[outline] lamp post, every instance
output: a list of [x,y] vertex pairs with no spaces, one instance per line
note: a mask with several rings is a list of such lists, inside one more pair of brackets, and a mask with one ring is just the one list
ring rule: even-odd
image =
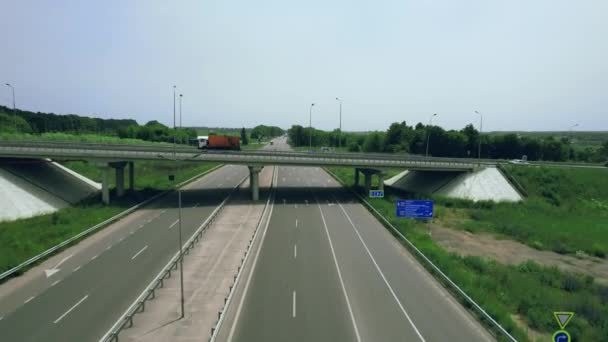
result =
[[311,103],[309,113],[309,152],[312,151],[312,127],[311,123],[312,113],[312,109],[315,104],[316,103]]
[[[181,310],[181,314],[180,318],[185,318],[184,301],[184,293],[183,270],[183,258],[182,225],[182,208],[181,189],[179,188],[177,189],[178,197],[178,220],[179,224],[178,229],[178,240],[180,268],[180,288]],[[173,89],[173,125],[174,133],[173,137],[174,155],[174,159],[177,166],[176,149],[176,87],[174,84]],[[181,125],[181,103],[180,105],[180,127]],[[175,184],[175,174],[174,176],[174,186]],[[181,101],[181,94],[180,96],[180,103]]]
[[483,115],[482,113],[476,110],[474,112],[480,115],[480,124],[479,133],[478,152],[478,159],[480,162],[481,156],[481,149],[482,133]]
[[[183,94],[179,94],[179,126],[181,132],[182,126],[182,102]],[[180,143],[184,143],[183,142],[180,136]]]
[[340,98],[336,97],[336,100],[339,101],[339,129],[338,140],[338,144],[339,150],[341,147],[341,132],[342,114],[342,101]]
[[571,139],[572,137],[572,133],[573,129],[579,126],[579,124],[577,123],[569,127],[569,131],[568,138]]
[[15,95],[15,91],[13,86],[11,84],[7,83],[5,83],[5,85],[11,88],[12,92],[13,107],[14,121],[14,126],[15,132],[17,132],[16,113]]
[[437,113],[434,113],[434,114],[430,116],[429,121],[429,127],[427,127],[427,136],[426,153],[426,157],[428,157],[429,152],[430,134],[430,126],[432,125],[432,121],[433,117],[437,116]]

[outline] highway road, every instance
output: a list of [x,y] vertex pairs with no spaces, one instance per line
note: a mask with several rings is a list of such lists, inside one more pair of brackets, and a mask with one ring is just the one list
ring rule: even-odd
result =
[[449,340],[476,341],[490,341],[494,338],[438,284],[377,220],[344,189],[320,168],[278,167],[278,184],[272,214],[259,243],[259,252],[247,266],[251,277],[243,277],[218,334],[218,341],[443,341]]
[[[98,341],[176,252],[178,244],[177,225],[178,212],[176,194],[163,197],[119,222],[111,234],[98,233],[89,238],[96,242],[84,250],[75,246],[60,254],[57,273],[47,276],[41,269],[32,269],[24,276],[28,281],[17,278],[2,285],[5,295],[8,287],[16,287],[7,295],[0,297],[0,341],[80,341]],[[248,170],[241,166],[226,166],[190,184],[183,193],[183,238],[185,242],[215,208],[242,179],[248,175]]]

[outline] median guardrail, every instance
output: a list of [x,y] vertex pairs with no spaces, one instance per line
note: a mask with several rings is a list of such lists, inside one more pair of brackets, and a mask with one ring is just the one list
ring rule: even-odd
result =
[[[97,230],[106,226],[120,219],[153,201],[175,190],[167,190],[141,202],[114,216],[96,225],[91,227],[80,233],[60,243],[37,255],[6,271],[0,274],[0,283],[1,283],[18,272],[35,263],[42,260],[65,247],[75,242]],[[198,178],[216,170],[223,165],[219,165],[215,167],[178,184],[177,187],[180,187],[189,183]]]
[[[409,250],[413,251],[418,258],[424,262],[424,266],[435,274],[442,280],[444,284],[447,284],[452,293],[456,294],[476,311],[483,319],[487,321],[492,328],[510,341],[517,342],[517,340],[507,331],[490,315],[468,295],[422,252],[370,203],[362,196],[351,189],[351,191],[372,213],[376,217],[381,220],[385,227],[390,228],[392,232],[400,237],[402,241],[404,241]],[[324,170],[341,184],[348,188],[339,177],[329,170]]]
[[249,241],[243,257],[235,275],[233,279],[233,283],[229,286],[229,294],[224,300],[224,304],[222,308],[218,313],[218,319],[215,324],[211,329],[211,335],[208,342],[214,342],[216,339],[220,328],[225,318],[227,310],[231,303],[238,284],[241,277],[242,271],[249,257],[251,249],[256,240],[261,226],[270,219],[271,211],[269,211],[270,205],[274,202],[275,190],[274,183],[275,185],[276,169],[274,167],[270,189],[270,193],[267,200],[255,230],[252,237]]
[[197,229],[194,233],[182,246],[182,254],[180,258],[180,251],[177,251],[174,255],[158,274],[143,291],[103,337],[98,341],[103,342],[118,342],[118,335],[124,329],[133,326],[133,318],[136,314],[144,311],[146,301],[155,298],[155,291],[164,286],[164,280],[170,278],[172,270],[177,270],[180,259],[189,252],[193,247],[195,243],[199,241],[205,231],[214,221],[233,194],[249,176],[245,176],[232,190],[228,196],[219,204],[211,214]]

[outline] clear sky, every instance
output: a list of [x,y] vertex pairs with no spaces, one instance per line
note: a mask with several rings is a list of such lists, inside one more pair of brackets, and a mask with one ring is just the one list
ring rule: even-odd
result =
[[[0,82],[14,84],[19,108],[36,111],[93,115],[109,118],[136,118],[141,124],[154,119],[169,124],[172,120],[174,83],[184,95],[184,125],[239,127],[263,123],[287,127],[295,123],[307,125],[310,103],[314,101],[313,126],[329,130],[338,126],[338,97],[343,99],[343,130],[385,130],[391,122],[404,120],[410,124],[428,120],[430,114],[439,113],[433,122],[447,128],[460,128],[470,122],[479,123],[474,109],[484,113],[484,130],[566,130],[577,122],[580,130],[608,130],[608,0],[367,0],[260,0],[252,1],[218,0],[161,1],[153,0],[106,0],[102,1],[62,0],[4,0],[0,5]],[[0,104],[11,105],[10,88],[0,88]]]

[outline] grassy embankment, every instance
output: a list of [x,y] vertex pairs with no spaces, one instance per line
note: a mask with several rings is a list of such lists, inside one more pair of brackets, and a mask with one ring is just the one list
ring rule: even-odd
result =
[[168,145],[167,143],[159,142],[154,142],[137,139],[120,138],[116,136],[112,136],[91,134],[73,134],[56,132],[56,133],[29,134],[27,133],[14,133],[0,132],[0,140],[44,140],[62,142],[77,142],[100,143],[135,144],[157,144]]
[[[132,193],[128,192],[125,197],[118,199],[112,198],[111,204],[107,206],[101,204],[100,196],[86,200],[72,207],[61,209],[55,213],[36,217],[7,222],[0,222],[0,272],[7,270],[90,227],[111,217],[143,200],[171,187],[171,183],[168,179],[168,174],[173,172],[176,176],[176,182],[181,182],[216,166],[218,164],[180,163],[177,170],[175,163],[168,161],[142,161],[135,163],[135,175],[136,191]],[[63,163],[68,167],[96,181],[101,182],[101,170],[93,164],[73,161]],[[113,187],[114,177],[110,177]]]
[[[425,222],[396,218],[394,203],[397,198],[420,196],[394,193],[387,189],[386,197],[382,199],[373,199],[369,202],[379,211],[488,312],[519,340],[524,341],[531,340],[531,336],[540,336],[539,340],[546,340],[558,328],[552,315],[553,311],[573,311],[577,315],[567,327],[574,339],[582,341],[599,341],[608,336],[608,288],[594,283],[593,277],[562,273],[555,268],[543,267],[531,261],[515,266],[505,265],[479,257],[462,257],[444,250],[429,237]],[[459,217],[453,228],[490,231],[506,237],[515,238],[538,248],[556,248],[560,251],[565,252],[581,249],[600,255],[608,240],[607,211],[608,190],[606,173],[593,173],[597,170],[529,168],[509,168],[518,181],[528,190],[529,199],[520,204],[498,204],[436,198],[436,216],[439,221],[450,216]],[[330,168],[345,184],[353,184],[353,171],[347,168]],[[515,320],[524,322],[530,331]],[[459,215],[451,215],[454,210]]]

